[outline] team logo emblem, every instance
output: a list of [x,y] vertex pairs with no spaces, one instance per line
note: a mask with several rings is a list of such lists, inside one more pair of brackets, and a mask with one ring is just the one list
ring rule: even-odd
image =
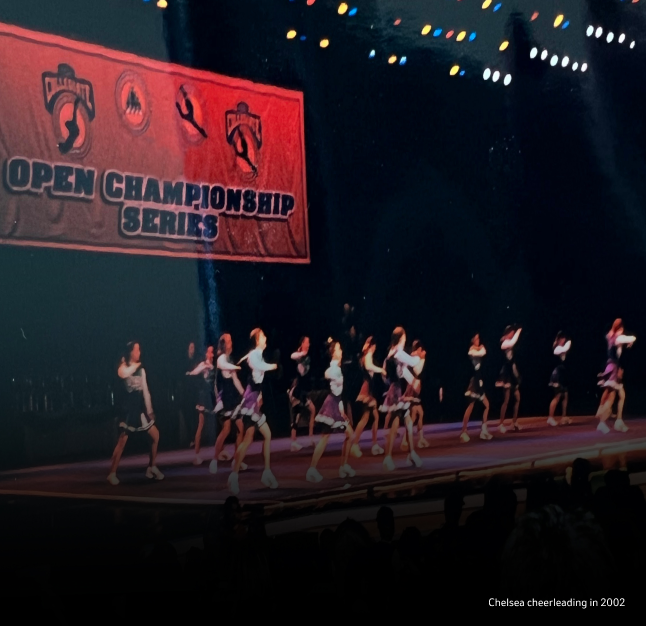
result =
[[150,123],[151,111],[150,100],[143,80],[134,72],[126,71],[121,76],[117,82],[115,93],[117,109],[120,115],[122,120],[131,131],[137,135],[144,133],[147,129]]
[[81,158],[87,155],[91,147],[91,122],[95,116],[95,108],[93,88],[91,82],[76,77],[73,68],[66,64],[59,64],[57,72],[44,72],[42,76],[46,110],[52,115],[53,128],[60,153]]
[[233,149],[237,166],[252,179],[258,175],[260,156],[260,150],[262,146],[262,128],[260,116],[250,113],[248,104],[240,102],[235,111],[226,111],[226,139]]
[[178,112],[178,117],[181,130],[185,138],[189,143],[197,145],[203,142],[208,136],[205,127],[205,114],[203,109],[196,89],[189,85],[181,85],[176,95],[176,108]]

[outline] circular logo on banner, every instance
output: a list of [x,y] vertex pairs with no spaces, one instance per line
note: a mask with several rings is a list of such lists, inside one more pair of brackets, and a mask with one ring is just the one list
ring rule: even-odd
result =
[[206,127],[205,112],[204,107],[202,106],[198,91],[191,85],[184,84],[180,86],[176,95],[176,103],[177,117],[182,134],[187,142],[194,145],[200,145],[208,136]]
[[147,129],[149,125],[151,116],[151,107],[150,100],[143,79],[132,71],[127,71],[122,74],[117,82],[115,91],[116,105],[121,118],[125,125],[136,135],[144,133]]
[[82,158],[86,156],[90,150],[92,141],[90,117],[81,97],[71,93],[67,92],[60,94],[55,103],[52,113],[53,129],[61,154]]

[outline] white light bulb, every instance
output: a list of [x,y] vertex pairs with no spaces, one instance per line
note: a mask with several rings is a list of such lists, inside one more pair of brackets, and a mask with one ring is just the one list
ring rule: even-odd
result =
[[495,71],[493,74],[492,78],[493,82],[497,82],[500,76],[500,72],[499,71]]
[[536,57],[538,53],[538,51],[536,47],[533,47],[530,53],[530,58],[532,58],[532,59]]
[[553,55],[550,61],[550,65],[555,67],[558,62],[558,57],[557,55]]
[[613,38],[614,40],[614,34],[612,32],[608,33],[608,34],[606,39],[608,43],[612,42]]
[[581,66],[581,71],[584,72],[586,71],[588,66],[587,67],[587,63],[583,63]]
[[578,62],[574,62],[572,65],[572,70],[575,71],[577,70],[578,66]]
[[483,74],[483,76],[484,80],[488,80],[490,78],[491,74],[491,70],[488,68],[486,68]]
[[507,86],[511,83],[512,78],[509,74],[505,76],[504,81],[504,85]]
[[634,41],[630,44],[630,48],[633,49],[635,46],[635,41]]
[[594,32],[594,28],[591,24],[587,29],[586,32],[586,34],[589,38]]
[[596,30],[595,35],[596,38],[599,38],[602,34],[603,33],[603,29],[600,27],[599,26]]
[[548,56],[548,52],[545,50],[544,50],[541,55],[541,60],[546,60],[547,56]]
[[569,57],[565,56],[562,60],[562,67],[566,68],[569,63]]
[[625,34],[621,34],[618,40],[619,43],[623,43],[625,39]]

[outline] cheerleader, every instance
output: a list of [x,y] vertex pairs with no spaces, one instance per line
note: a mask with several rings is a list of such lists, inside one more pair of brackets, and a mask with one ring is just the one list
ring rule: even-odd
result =
[[141,352],[139,342],[128,342],[125,352],[118,369],[118,376],[123,381],[126,393],[123,420],[119,423],[120,435],[112,456],[111,468],[107,479],[110,484],[117,486],[119,482],[116,473],[121,457],[129,436],[135,433],[147,432],[151,439],[151,446],[149,458],[149,464],[145,474],[148,479],[163,480],[164,476],[156,466],[156,461],[159,439],[159,432],[155,424],[155,417],[146,378],[146,373],[140,362]]
[[198,401],[196,407],[198,414],[198,423],[194,441],[195,447],[195,456],[193,464],[197,466],[201,465],[203,460],[200,456],[202,434],[204,425],[205,414],[213,415],[215,407],[215,383],[214,350],[213,346],[208,346],[204,360],[200,363],[191,371],[187,372],[188,376],[201,376],[198,392]]
[[[222,427],[215,444],[214,457],[210,464],[209,469],[212,474],[217,474],[217,461],[221,458],[225,442],[231,431],[231,418],[244,393],[244,389],[238,378],[237,373],[241,368],[231,361],[232,347],[232,340],[230,334],[223,334],[219,340],[216,367],[216,378],[217,400],[215,412]],[[242,423],[237,419],[237,434],[236,449],[240,445],[242,437]],[[246,469],[244,462],[240,468]]]
[[566,357],[571,347],[571,340],[567,339],[563,332],[559,332],[557,335],[553,345],[553,353],[557,357],[558,362],[551,375],[550,381],[549,385],[554,388],[554,397],[550,404],[549,411],[549,416],[547,422],[550,426],[558,426],[554,417],[559,401],[562,403],[562,418],[560,422],[561,425],[571,424],[571,419],[566,415],[568,400],[568,391],[565,364]]
[[504,389],[504,399],[501,409],[498,431],[503,434],[508,430],[504,427],[504,423],[511,393],[513,390],[515,400],[512,423],[513,429],[520,432],[521,428],[517,423],[520,399],[520,395],[519,386],[521,381],[515,360],[514,349],[522,330],[520,327],[516,331],[512,326],[507,326],[501,341],[501,349],[505,354],[505,361],[495,385]]
[[270,468],[271,432],[267,423],[265,415],[261,413],[262,399],[262,384],[265,372],[276,370],[278,365],[266,363],[263,359],[263,353],[267,344],[266,336],[261,329],[254,329],[249,336],[254,347],[242,361],[246,359],[251,370],[250,378],[241,402],[235,410],[232,416],[233,420],[242,419],[243,438],[235,453],[233,469],[228,479],[228,488],[236,496],[239,492],[238,475],[248,448],[252,442],[257,429],[263,437],[264,470],[261,479],[262,485],[272,489],[278,488],[278,484]]
[[479,333],[472,338],[468,355],[470,359],[473,370],[472,375],[465,396],[470,399],[463,418],[462,429],[459,440],[463,443],[467,443],[470,439],[467,432],[468,424],[476,401],[481,401],[484,407],[480,437],[482,440],[492,440],[492,435],[488,432],[487,421],[490,405],[485,393],[482,374],[482,361],[486,354],[486,348],[481,344]]
[[617,416],[614,427],[617,431],[624,432],[628,429],[623,420],[623,409],[625,401],[625,392],[623,384],[624,369],[621,360],[624,345],[629,349],[636,340],[635,336],[624,336],[624,327],[622,319],[617,319],[606,336],[608,352],[607,364],[604,372],[599,375],[600,380],[598,384],[604,389],[597,415],[600,419],[597,429],[605,435],[610,430],[606,422],[611,413],[615,398],[619,397]]
[[356,401],[362,404],[363,409],[362,416],[356,428],[351,447],[351,454],[356,458],[360,458],[362,454],[360,447],[360,439],[371,415],[373,419],[372,430],[372,454],[376,456],[385,452],[377,443],[379,420],[379,416],[377,408],[377,398],[379,394],[376,388],[377,381],[376,375],[386,376],[386,370],[374,364],[374,354],[376,350],[376,342],[371,335],[363,345],[360,361],[363,377],[363,383]]
[[355,472],[348,463],[348,459],[353,432],[348,418],[345,413],[344,404],[342,399],[343,387],[343,374],[341,368],[342,352],[340,342],[333,341],[330,347],[330,355],[331,359],[330,366],[325,373],[325,378],[330,381],[330,390],[315,420],[321,427],[322,436],[315,448],[310,466],[306,474],[306,479],[310,482],[319,483],[323,478],[316,468],[319,461],[327,446],[330,435],[334,432],[345,432],[345,437],[342,449],[341,461],[339,472],[340,478],[353,477]]
[[422,462],[414,447],[412,419],[409,410],[410,404],[404,401],[402,397],[402,379],[412,384],[414,377],[408,367],[415,368],[421,361],[419,356],[413,357],[405,352],[406,335],[403,328],[398,327],[393,331],[389,351],[384,366],[389,387],[380,410],[393,418],[388,437],[386,454],[383,464],[388,471],[393,471],[395,467],[392,457],[392,451],[394,443],[400,424],[401,418],[404,417],[407,435],[410,446],[410,451],[407,461],[408,466],[414,464],[418,467],[422,467]]
[[297,424],[299,415],[304,414],[308,415],[310,445],[313,445],[313,436],[315,409],[310,396],[312,390],[311,371],[311,359],[309,355],[310,341],[309,337],[303,337],[300,342],[298,350],[291,355],[291,359],[297,363],[297,375],[289,391],[289,398],[291,406],[291,415],[292,419],[291,428],[291,436],[292,440],[291,447],[292,452],[302,449],[302,445],[297,442]]
[[[412,344],[412,349],[411,356],[420,358],[419,364],[413,368],[413,372],[414,378],[413,382],[408,384],[403,396],[404,401],[410,403],[410,413],[413,425],[417,424],[417,430],[419,435],[418,448],[428,448],[430,443],[424,438],[423,425],[423,419],[424,413],[421,401],[421,382],[420,378],[425,363],[426,353],[419,340],[414,340]],[[407,438],[405,435],[402,440],[401,447],[402,451],[407,451],[409,447]]]

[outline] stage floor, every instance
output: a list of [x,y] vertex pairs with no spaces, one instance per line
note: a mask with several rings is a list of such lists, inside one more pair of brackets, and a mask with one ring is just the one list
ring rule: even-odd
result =
[[[318,468],[325,480],[317,484],[306,482],[305,475],[310,463],[312,448],[304,448],[298,452],[290,452],[290,439],[272,440],[272,469],[279,484],[279,489],[269,490],[260,483],[262,468],[261,441],[253,442],[246,460],[249,470],[240,473],[240,499],[243,504],[263,504],[268,514],[292,508],[317,507],[336,501],[354,502],[374,500],[386,494],[424,490],[429,486],[485,478],[494,473],[520,475],[549,469],[559,474],[577,457],[589,458],[595,465],[607,467],[631,465],[636,471],[646,465],[646,418],[627,418],[628,433],[612,431],[605,436],[597,431],[594,417],[574,417],[572,426],[548,427],[545,418],[527,418],[518,420],[524,430],[501,435],[492,427],[493,441],[479,440],[479,423],[474,422],[470,430],[471,441],[467,444],[459,443],[460,424],[427,425],[424,430],[431,447],[418,451],[423,461],[423,468],[406,467],[406,454],[399,450],[400,437],[396,443],[394,458],[396,470],[388,473],[382,466],[383,457],[371,455],[371,435],[366,431],[362,438],[363,458],[349,460],[356,473],[356,477],[343,479],[338,476],[341,436],[333,436]],[[159,455],[158,464],[166,479],[160,482],[146,480],[144,473],[147,463],[147,455],[124,457],[118,472],[121,484],[113,488],[107,481],[110,459],[0,472],[0,494],[196,505],[223,503],[228,496],[227,479],[230,472],[230,462],[219,462],[219,472],[213,476],[208,469],[212,448],[202,450],[202,457],[208,459],[200,466],[191,465],[195,454],[192,450],[164,452]],[[384,432],[380,431],[379,443],[384,447]]]

